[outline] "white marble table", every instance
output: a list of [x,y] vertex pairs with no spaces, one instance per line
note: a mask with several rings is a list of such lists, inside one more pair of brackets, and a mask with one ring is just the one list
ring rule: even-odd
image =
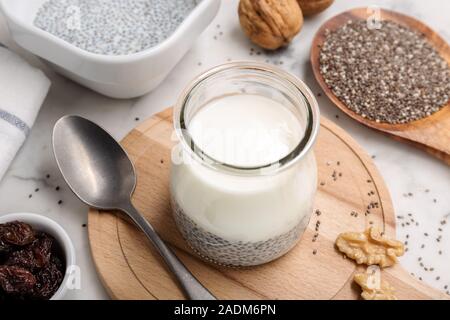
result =
[[[36,212],[53,218],[65,227],[75,243],[78,263],[82,272],[81,290],[70,291],[68,299],[106,299],[108,296],[98,278],[91,258],[87,234],[87,207],[75,198],[65,185],[54,161],[51,150],[51,131],[56,119],[67,114],[78,114],[95,121],[110,131],[117,139],[121,138],[140,121],[174,103],[183,86],[197,74],[210,67],[230,60],[247,59],[270,62],[290,71],[304,80],[316,94],[320,92],[312,74],[308,60],[310,46],[314,33],[325,20],[339,12],[358,6],[375,4],[412,15],[426,22],[450,42],[450,22],[446,13],[450,11],[450,1],[431,0],[423,1],[374,1],[338,0],[330,9],[318,16],[306,20],[302,32],[287,50],[271,54],[261,52],[249,43],[240,30],[236,14],[238,0],[224,0],[219,15],[198,40],[193,48],[176,67],[159,88],[142,98],[131,100],[114,100],[101,96],[58,75],[44,66],[35,58],[16,47],[9,38],[4,20],[0,15],[0,40],[29,58],[31,62],[43,68],[54,83],[29,138],[0,185],[0,215],[11,212]],[[354,122],[341,113],[323,95],[318,98],[322,113],[344,128],[372,155],[390,191],[398,218],[398,238],[408,242],[408,251],[401,261],[407,270],[436,288],[450,292],[450,168],[421,151],[392,140]],[[440,241],[435,240],[441,235]]]

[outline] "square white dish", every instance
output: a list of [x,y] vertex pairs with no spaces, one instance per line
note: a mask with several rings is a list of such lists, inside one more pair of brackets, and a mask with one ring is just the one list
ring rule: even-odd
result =
[[100,93],[113,98],[131,98],[141,96],[149,92],[159,85],[173,68],[191,47],[196,39],[211,22],[218,12],[220,5],[220,0],[202,0],[175,31],[165,40],[156,46],[134,54],[116,56],[96,54],[81,49],[35,26],[34,20],[39,8],[48,0],[0,0],[0,6],[6,18],[13,40],[20,46],[41,58],[50,65],[58,72],[79,83]]

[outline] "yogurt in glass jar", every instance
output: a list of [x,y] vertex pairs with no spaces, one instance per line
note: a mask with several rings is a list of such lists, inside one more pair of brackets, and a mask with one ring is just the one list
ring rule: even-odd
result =
[[228,266],[253,266],[271,261],[287,253],[298,241],[306,228],[313,210],[313,203],[317,187],[317,169],[312,148],[315,142],[319,126],[319,115],[318,106],[314,96],[303,82],[286,72],[265,64],[238,62],[218,66],[195,79],[183,93],[175,108],[174,123],[179,143],[173,148],[171,174],[171,198],[174,217],[178,228],[186,241],[202,258],[215,263]]

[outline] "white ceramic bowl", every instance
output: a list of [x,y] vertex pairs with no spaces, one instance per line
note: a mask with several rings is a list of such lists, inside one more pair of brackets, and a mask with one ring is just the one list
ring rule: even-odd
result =
[[216,15],[220,6],[220,0],[203,0],[189,15],[171,36],[156,46],[138,53],[119,56],[111,56],[92,53],[81,49],[53,35],[34,26],[33,22],[38,10],[47,0],[0,0],[0,6],[6,18],[12,38],[23,48],[40,57],[50,64],[56,71],[93,90],[108,96],[116,98],[131,98],[140,96],[157,87],[189,49],[195,40],[211,22]]
[[58,290],[50,300],[62,300],[67,290],[67,283],[69,276],[68,270],[70,267],[75,265],[75,250],[72,242],[65,230],[56,222],[44,216],[32,213],[14,213],[0,216],[0,224],[3,223],[15,221],[19,221],[24,222],[30,225],[36,230],[45,232],[53,236],[60,246],[64,253],[66,266],[66,273],[62,282]]

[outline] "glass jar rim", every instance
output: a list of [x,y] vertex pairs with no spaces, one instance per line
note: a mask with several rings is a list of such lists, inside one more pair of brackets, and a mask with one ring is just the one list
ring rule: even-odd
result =
[[[174,126],[176,134],[182,145],[183,149],[188,151],[190,156],[196,161],[205,166],[217,171],[225,171],[237,175],[251,175],[266,170],[271,173],[278,172],[286,169],[296,163],[308,153],[314,145],[317,137],[320,125],[320,113],[317,101],[308,86],[301,80],[290,73],[279,68],[263,63],[244,61],[237,61],[219,65],[208,70],[198,76],[189,83],[180,96],[176,104],[174,112]],[[307,123],[303,137],[294,149],[280,159],[264,165],[252,167],[242,167],[221,162],[205,153],[195,142],[189,133],[188,128],[186,124],[185,113],[190,94],[201,84],[212,77],[223,72],[233,70],[245,70],[263,72],[269,73],[282,81],[286,81],[296,89],[303,97],[306,105],[307,113]]]

